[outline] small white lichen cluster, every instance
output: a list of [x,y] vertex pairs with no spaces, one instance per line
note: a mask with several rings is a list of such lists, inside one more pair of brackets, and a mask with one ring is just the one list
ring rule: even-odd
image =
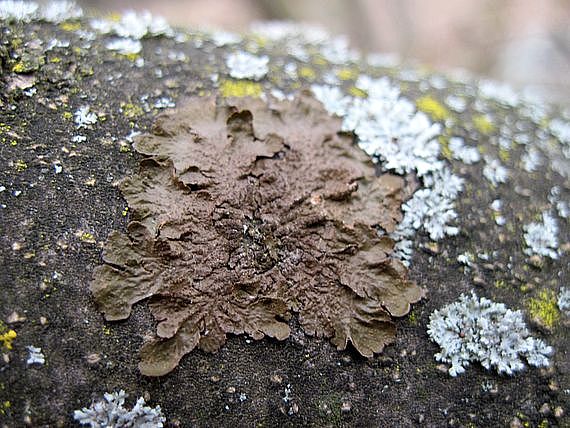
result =
[[142,43],[138,40],[127,38],[121,38],[119,39],[114,39],[108,42],[105,46],[107,49],[115,51],[123,55],[132,55],[140,53],[142,49]]
[[453,158],[461,161],[466,164],[473,164],[479,162],[481,158],[479,151],[476,147],[466,146],[462,137],[452,137],[449,141],[449,149],[451,150]]
[[45,357],[40,348],[32,346],[27,346],[27,351],[28,349],[29,355],[27,361],[26,360],[27,365],[35,365],[33,364],[41,365],[45,364]]
[[510,85],[500,82],[489,80],[481,80],[478,84],[479,92],[483,97],[497,101],[507,106],[516,107],[521,101],[521,97]]
[[570,202],[562,199],[561,190],[559,186],[554,186],[551,190],[548,199],[551,204],[555,207],[560,217],[565,219],[570,218]]
[[90,106],[81,106],[74,114],[74,121],[78,128],[91,128],[91,126],[97,122],[97,115],[90,111]]
[[136,12],[131,10],[123,13],[120,20],[116,21],[105,19],[94,19],[90,21],[91,27],[97,31],[104,34],[114,34],[120,37],[110,41],[105,45],[107,49],[113,50],[125,55],[138,54],[142,49],[141,39],[146,36],[157,36],[162,35],[170,37],[174,36],[174,31],[168,24],[165,18],[153,15],[148,11]]
[[[404,218],[392,236],[396,241],[396,254],[405,264],[409,264],[412,252],[412,239],[418,229],[423,228],[433,240],[438,240],[447,235],[457,235],[458,227],[450,225],[457,217],[454,207],[454,200],[463,187],[463,180],[453,174],[440,158],[440,146],[437,138],[441,132],[441,126],[430,122],[429,118],[424,113],[416,111],[414,104],[401,96],[398,88],[392,85],[387,78],[373,79],[367,76],[360,76],[354,84],[368,95],[364,98],[346,96],[337,86],[321,85],[313,85],[312,90],[328,111],[343,118],[343,130],[354,132],[358,139],[359,146],[368,154],[381,163],[384,170],[404,174],[414,172],[423,179],[423,188],[415,192],[412,198],[403,205]],[[470,153],[471,158],[475,159],[475,155]]]
[[139,40],[146,36],[156,36],[160,35],[171,36],[174,34],[173,29],[168,24],[165,18],[153,15],[148,11],[137,12],[132,10],[128,10],[123,13],[118,21],[106,19],[94,19],[90,21],[91,26],[96,30],[104,34],[115,34],[120,37],[125,38],[129,38]]
[[35,2],[16,0],[2,0],[0,3],[0,19],[11,21],[29,22],[33,19],[38,19],[50,22],[58,23],[64,20],[82,16],[82,10],[74,2],[62,0],[63,1],[52,1],[45,4],[41,7]]
[[238,34],[226,31],[217,30],[212,32],[208,35],[215,46],[220,47],[236,44],[241,42],[242,38]]
[[539,255],[549,257],[553,259],[558,259],[558,228],[556,220],[552,217],[550,213],[546,211],[542,213],[543,223],[533,222],[523,227],[525,231],[524,236],[527,247],[524,252],[528,255]]
[[473,293],[469,295],[461,295],[460,300],[432,313],[428,327],[428,333],[431,339],[441,347],[441,351],[435,354],[436,360],[450,364],[449,373],[452,377],[462,373],[471,361],[478,361],[487,369],[495,368],[498,372],[510,375],[525,368],[521,357],[525,358],[529,365],[540,367],[549,366],[548,356],[554,351],[541,340],[531,337],[520,311],[512,311],[503,304],[494,302],[485,298],[479,298]]
[[568,287],[561,287],[557,302],[559,309],[567,315],[565,316],[570,316],[570,288]]
[[123,428],[157,428],[162,427],[166,419],[162,414],[160,406],[153,407],[145,406],[145,401],[142,397],[138,399],[132,410],[127,410],[124,406],[125,399],[127,395],[123,389],[118,392],[108,393],[104,393],[104,400],[93,403],[89,408],[83,408],[74,412],[74,418],[80,425],[88,425],[92,428],[102,428],[106,427]]
[[493,186],[497,186],[499,184],[504,183],[508,180],[509,174],[508,170],[503,166],[499,160],[486,156],[485,159],[486,164],[483,170],[483,175]]
[[503,205],[502,201],[499,199],[495,199],[491,204],[491,209],[493,210],[493,214],[495,221],[498,226],[503,226],[506,224],[506,220],[504,216],[501,214]]
[[226,59],[226,64],[229,69],[230,76],[237,79],[244,79],[261,80],[268,72],[269,57],[265,56],[256,56],[245,52],[239,51],[228,55]]

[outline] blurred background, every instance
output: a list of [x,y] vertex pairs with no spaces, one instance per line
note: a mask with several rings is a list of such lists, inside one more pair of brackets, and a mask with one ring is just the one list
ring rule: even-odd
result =
[[172,25],[212,27],[235,31],[245,30],[251,22],[261,20],[291,20],[316,24],[336,34],[348,34],[353,46],[364,52],[396,53],[404,60],[415,59],[437,70],[446,71],[462,68],[476,74],[507,82],[516,87],[528,87],[548,100],[570,105],[570,0],[159,0],[79,0],[83,9],[97,9],[101,11],[119,11],[124,9],[147,10],[167,18]]

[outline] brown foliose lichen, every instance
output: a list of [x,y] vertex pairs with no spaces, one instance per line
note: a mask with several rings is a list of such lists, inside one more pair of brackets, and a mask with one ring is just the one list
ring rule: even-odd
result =
[[109,236],[103,255],[104,264],[96,269],[91,289],[107,320],[126,319],[134,303],[150,297],[149,307],[158,323],[156,337],[142,345],[140,368],[143,375],[162,376],[175,368],[182,357],[196,347],[213,353],[225,343],[227,333],[247,334],[257,340],[267,336],[282,340],[291,334],[287,321],[291,312],[298,314],[299,322],[307,334],[331,338],[338,349],[345,349],[349,341],[364,356],[371,357],[392,340],[396,332],[390,316],[404,316],[423,291],[406,278],[406,270],[400,262],[391,258],[394,242],[377,231],[392,232],[401,217],[400,207],[405,196],[404,180],[391,174],[376,176],[373,163],[347,136],[340,133],[340,120],[330,117],[316,100],[304,95],[291,102],[269,103],[252,99],[224,100],[213,98],[191,99],[187,106],[158,118],[150,134],[139,137],[134,146],[137,151],[147,156],[136,175],[123,181],[120,188],[127,200],[132,217],[126,234],[115,232]]

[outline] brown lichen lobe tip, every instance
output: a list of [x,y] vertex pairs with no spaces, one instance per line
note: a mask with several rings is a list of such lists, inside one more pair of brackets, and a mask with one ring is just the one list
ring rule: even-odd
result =
[[259,99],[219,100],[213,97],[192,99],[187,106],[157,119],[151,133],[138,139],[134,148],[146,156],[135,176],[125,179],[120,187],[128,203],[132,217],[126,234],[115,232],[109,236],[103,254],[104,264],[96,268],[91,289],[107,320],[127,319],[134,303],[149,298],[150,310],[158,323],[156,336],[142,345],[140,369],[144,375],[161,376],[173,370],[183,356],[197,347],[212,353],[225,344],[226,334],[247,334],[258,340],[268,335],[282,341],[291,334],[286,319],[294,312],[306,334],[330,338],[338,349],[345,349],[349,341],[364,356],[370,357],[394,339],[395,329],[390,316],[404,316],[423,291],[406,278],[405,267],[391,257],[394,242],[378,235],[377,230],[393,231],[402,214],[400,208],[404,194],[402,178],[387,174],[376,178],[371,160],[354,145],[350,137],[339,133],[340,121],[330,117],[316,100],[304,95],[294,101],[268,105]]

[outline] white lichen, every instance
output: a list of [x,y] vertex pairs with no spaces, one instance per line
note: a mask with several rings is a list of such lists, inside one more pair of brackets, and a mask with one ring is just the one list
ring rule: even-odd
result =
[[524,252],[528,255],[537,255],[549,257],[553,259],[558,259],[558,228],[556,220],[552,217],[550,213],[546,211],[542,213],[543,223],[533,222],[524,226],[524,237],[527,247]]
[[451,150],[453,158],[461,161],[466,164],[473,164],[479,162],[481,158],[478,149],[475,147],[471,147],[464,144],[464,140],[460,137],[452,137],[449,141],[449,149]]
[[472,266],[474,261],[473,259],[473,255],[469,253],[458,254],[457,259],[458,263],[459,263],[465,266],[470,267]]
[[403,174],[414,173],[423,179],[423,186],[402,207],[405,216],[391,236],[395,241],[395,254],[408,266],[412,255],[412,240],[419,229],[425,230],[432,240],[438,240],[447,235],[457,235],[459,228],[451,224],[457,217],[454,207],[454,201],[463,187],[463,179],[454,175],[440,158],[440,145],[437,139],[441,132],[441,126],[430,122],[429,118],[424,113],[416,111],[414,104],[401,96],[398,88],[391,84],[388,78],[374,79],[363,75],[356,80],[355,86],[368,94],[365,98],[346,96],[338,86],[324,85],[312,85],[312,91],[328,111],[343,118],[342,129],[356,134],[358,144],[363,150],[382,166],[383,170]]
[[561,190],[559,186],[554,186],[551,190],[548,199],[551,204],[555,207],[560,217],[565,219],[570,218],[570,204],[567,200],[563,200],[562,197]]
[[59,0],[57,1],[51,1],[46,4],[41,10],[41,18],[48,22],[59,23],[65,20],[69,19],[78,18],[83,15],[82,9],[73,1]]
[[39,7],[37,3],[33,2],[14,0],[2,0],[0,3],[0,19],[9,21],[28,22],[35,18]]
[[237,79],[244,79],[261,80],[268,72],[269,56],[258,56],[250,54],[242,51],[229,54],[226,60],[226,64],[229,69],[230,76]]
[[521,157],[521,159],[524,170],[530,173],[537,171],[539,166],[541,166],[542,162],[542,157],[540,153],[537,149],[533,147],[529,147],[525,153]]
[[117,52],[123,55],[135,55],[141,52],[142,48],[141,41],[128,38],[118,38],[110,41],[105,44],[106,48]]
[[502,201],[498,199],[495,199],[491,204],[491,208],[494,212],[494,215],[495,223],[500,226],[504,226],[506,224],[506,220],[504,216],[502,214],[501,216],[502,205]]
[[153,36],[164,35],[170,37],[174,36],[174,32],[167,22],[165,18],[153,15],[148,11],[137,12],[130,10],[123,13],[118,21],[102,19],[93,19],[90,23],[92,28],[104,34],[115,34],[120,37],[138,40],[146,36]]
[[97,115],[90,111],[90,106],[81,106],[74,114],[74,121],[78,128],[89,128],[97,122]]
[[28,350],[29,354],[27,361],[26,360],[27,365],[33,365],[35,364],[40,365],[44,365],[45,363],[45,357],[40,348],[32,346],[27,346],[26,349]]
[[441,351],[435,354],[436,360],[451,365],[448,371],[452,377],[464,372],[471,362],[478,361],[487,369],[495,368],[500,373],[511,375],[525,367],[521,357],[525,358],[529,365],[543,368],[549,364],[548,357],[554,350],[541,340],[531,337],[520,311],[512,311],[503,304],[494,302],[485,298],[478,298],[474,292],[469,295],[461,295],[460,300],[433,312],[428,325],[428,336],[441,347]]
[[486,156],[485,161],[486,163],[483,169],[483,175],[493,186],[497,186],[499,184],[507,182],[509,175],[508,170],[501,164],[499,160]]
[[218,30],[220,31],[214,31],[209,35],[212,42],[218,47],[222,47],[228,45],[236,44],[241,42],[241,36],[235,33],[224,31]]
[[74,415],[75,421],[82,425],[87,425],[93,428],[113,427],[118,428],[159,428],[163,426],[166,419],[162,414],[160,406],[152,408],[145,405],[145,401],[142,397],[137,400],[134,407],[130,410],[124,407],[125,399],[127,395],[123,389],[118,392],[108,393],[104,393],[104,400],[93,403],[89,408],[85,407],[80,410],[75,410]]
[[478,85],[479,92],[483,97],[494,100],[504,105],[513,107],[518,105],[522,99],[519,95],[512,87],[507,84],[489,80],[481,80]]

